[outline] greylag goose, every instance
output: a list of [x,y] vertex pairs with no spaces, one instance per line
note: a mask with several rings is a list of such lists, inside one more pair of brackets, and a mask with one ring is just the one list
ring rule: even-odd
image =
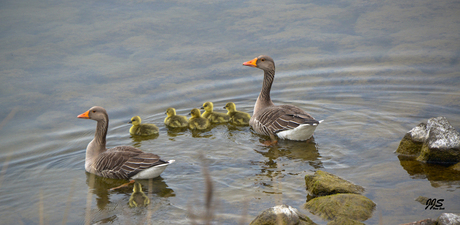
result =
[[146,136],[147,136],[159,134],[159,129],[156,125],[152,124],[141,124],[141,119],[139,116],[136,116],[132,117],[129,123],[133,124],[129,131],[131,135]]
[[201,116],[201,112],[197,108],[193,108],[190,113],[191,117],[189,120],[189,128],[193,130],[204,130],[208,129],[210,125],[210,121],[207,119]]
[[270,56],[262,55],[254,59],[243,63],[244,66],[248,66],[258,68],[264,70],[264,76],[262,88],[254,107],[254,111],[249,123],[252,128],[259,134],[270,136],[271,142],[266,144],[273,144],[277,143],[276,136],[281,139],[301,141],[309,140],[312,136],[316,128],[322,121],[318,121],[301,109],[293,105],[275,105],[270,98],[270,92],[275,74],[275,65],[274,61]]
[[109,121],[108,115],[105,109],[99,106],[95,106],[76,117],[86,119],[91,119],[97,121],[97,125],[94,138],[88,145],[86,149],[85,170],[90,173],[107,178],[118,179],[149,179],[157,177],[164,171],[167,166],[176,160],[163,161],[158,155],[151,153],[146,153],[136,148],[129,146],[119,146],[108,149],[106,147],[106,138]]
[[164,121],[164,124],[169,127],[174,128],[183,128],[188,127],[188,120],[185,116],[177,115],[176,116],[176,112],[174,108],[168,108],[166,111],[167,116]]
[[224,107],[224,109],[227,109],[228,113],[227,113],[230,117],[229,122],[235,125],[249,125],[249,122],[251,117],[249,113],[238,111],[236,109],[236,105],[232,102],[228,102]]
[[227,114],[213,111],[213,103],[211,102],[205,102],[201,108],[202,109],[206,110],[205,111],[202,115],[203,117],[208,119],[211,123],[224,123],[228,122],[230,118]]

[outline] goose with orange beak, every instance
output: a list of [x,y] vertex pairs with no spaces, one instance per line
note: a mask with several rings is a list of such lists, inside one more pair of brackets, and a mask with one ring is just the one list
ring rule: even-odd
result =
[[249,123],[253,130],[262,135],[270,136],[271,140],[264,143],[264,144],[269,145],[276,144],[278,139],[283,139],[299,141],[305,141],[311,139],[316,128],[322,121],[319,121],[298,107],[293,105],[275,105],[272,101],[270,95],[271,88],[274,80],[275,72],[275,65],[274,61],[270,56],[262,55],[242,64],[246,66],[258,68],[264,71],[264,77],[261,91],[254,106],[254,111]]
[[165,170],[167,166],[174,162],[175,160],[164,161],[158,155],[151,153],[143,152],[142,150],[129,146],[119,146],[108,149],[106,147],[106,138],[109,120],[106,110],[102,107],[98,106],[94,106],[87,111],[77,116],[77,118],[85,119],[89,119],[97,121],[96,132],[93,140],[88,145],[86,149],[85,170],[90,173],[107,178],[118,179],[149,179],[157,177]]

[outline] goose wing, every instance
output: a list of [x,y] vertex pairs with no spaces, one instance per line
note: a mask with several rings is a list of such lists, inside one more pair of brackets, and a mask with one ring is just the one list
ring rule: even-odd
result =
[[120,146],[108,150],[104,153],[100,154],[94,165],[96,170],[101,176],[116,179],[128,179],[133,176],[145,169],[155,166],[168,163],[162,160],[161,160],[159,156],[155,154],[142,152],[142,151],[133,147],[127,146]]
[[289,105],[281,105],[277,106],[268,107],[261,111],[259,115],[251,118],[253,121],[253,128],[260,133],[267,135],[275,134],[281,131],[287,130],[294,129],[299,126],[305,124],[316,125],[320,122],[315,119],[309,114],[305,112],[301,109],[295,106]]

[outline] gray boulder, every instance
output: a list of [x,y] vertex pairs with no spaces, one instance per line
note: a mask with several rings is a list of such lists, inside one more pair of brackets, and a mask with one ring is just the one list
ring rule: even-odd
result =
[[268,209],[264,211],[253,220],[249,225],[314,225],[316,224],[305,215],[301,214],[298,210],[290,206],[286,205],[279,205]]
[[460,214],[448,213],[442,213],[438,219],[437,222],[438,225],[460,225]]
[[399,146],[396,152],[400,154],[417,156],[417,160],[425,162],[436,163],[453,163],[460,162],[460,134],[453,128],[445,117],[436,117],[428,120],[426,124],[422,123],[410,130],[401,141]]

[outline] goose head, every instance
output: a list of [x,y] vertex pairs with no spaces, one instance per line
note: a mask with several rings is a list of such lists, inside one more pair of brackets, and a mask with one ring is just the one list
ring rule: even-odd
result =
[[94,106],[84,113],[81,114],[76,117],[78,118],[87,119],[91,119],[97,121],[103,121],[108,119],[107,113],[105,109],[102,107],[98,106]]
[[211,102],[205,102],[201,108],[202,109],[203,109],[207,112],[212,112],[213,110],[213,103]]
[[232,102],[228,102],[224,107],[225,110],[226,108],[229,112],[233,112],[236,111],[236,105]]
[[176,114],[176,112],[174,108],[171,107],[167,109],[165,115],[166,113],[168,117],[175,116]]
[[129,123],[132,123],[133,126],[137,126],[141,124],[141,118],[139,116],[135,116],[133,117],[132,117]]
[[261,55],[249,61],[243,63],[244,66],[248,66],[257,68],[261,69],[265,71],[274,71],[275,69],[275,65],[274,60],[270,57],[265,55]]

